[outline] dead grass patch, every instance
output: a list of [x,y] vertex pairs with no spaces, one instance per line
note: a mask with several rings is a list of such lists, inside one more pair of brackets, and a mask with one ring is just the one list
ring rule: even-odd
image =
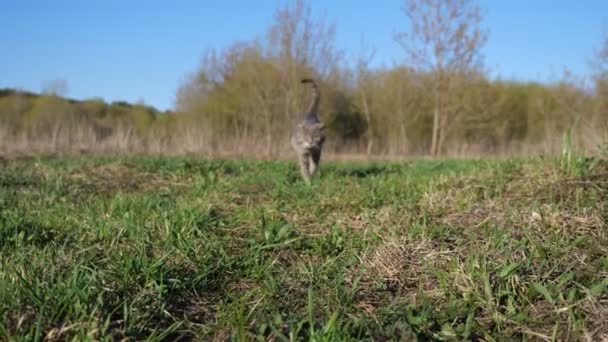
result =
[[78,189],[83,190],[88,193],[101,195],[113,194],[119,192],[144,192],[158,190],[167,190],[177,188],[188,188],[192,187],[191,182],[177,179],[170,179],[163,177],[158,173],[150,173],[138,171],[130,165],[118,161],[113,163],[105,164],[78,169],[67,175],[67,179],[74,184]]
[[469,176],[455,180],[453,184],[446,184],[426,193],[420,203],[420,208],[429,211],[437,222],[465,229],[473,229],[486,225],[515,228],[531,226],[538,230],[555,229],[567,230],[571,232],[605,234],[600,230],[605,221],[600,208],[591,206],[596,195],[601,194],[608,190],[608,181],[601,175],[591,175],[583,177],[562,177],[553,170],[549,168],[524,170],[516,178],[512,177],[504,186],[504,192],[498,198],[486,197],[476,201],[475,186],[487,183],[487,175],[476,177]]
[[432,241],[415,241],[404,238],[386,240],[386,241],[368,253],[360,255],[360,263],[349,272],[352,276],[347,277],[347,282],[354,285],[355,277],[359,276],[358,282],[359,290],[358,296],[368,311],[374,305],[378,304],[384,296],[383,294],[404,297],[415,304],[417,295],[422,294],[429,296],[442,296],[437,279],[432,274],[432,270],[446,269],[448,261],[453,257],[453,252],[439,249]]

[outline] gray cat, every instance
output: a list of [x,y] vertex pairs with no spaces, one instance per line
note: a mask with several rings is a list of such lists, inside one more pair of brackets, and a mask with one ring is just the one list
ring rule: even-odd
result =
[[308,110],[302,114],[292,132],[291,137],[291,144],[297,155],[299,162],[301,174],[307,184],[310,184],[310,179],[315,173],[320,163],[321,153],[323,145],[325,141],[325,136],[323,131],[324,125],[320,120],[318,116],[318,110],[320,98],[319,90],[315,81],[311,79],[302,79],[300,83],[310,83],[312,87],[312,98]]

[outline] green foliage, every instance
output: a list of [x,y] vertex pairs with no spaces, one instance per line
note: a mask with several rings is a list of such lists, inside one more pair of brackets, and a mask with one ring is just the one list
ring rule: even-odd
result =
[[[91,99],[80,101],[68,99],[54,95],[40,95],[9,90],[5,90],[0,93],[0,121],[3,132],[7,136],[6,143],[10,150],[10,142],[16,138],[25,137],[34,144],[46,145],[50,143],[58,151],[75,144],[87,144],[82,140],[92,136],[90,130],[106,129],[108,133],[98,133],[104,137],[116,135],[120,132],[134,130],[138,138],[142,140],[151,139],[157,140],[165,139],[176,134],[176,127],[174,123],[173,113],[161,113],[153,107],[142,104],[133,105],[126,102],[117,102],[109,104],[100,99]],[[91,140],[87,143],[96,143],[97,141]]]
[[51,127],[56,123],[62,124],[70,121],[71,108],[68,102],[62,98],[51,95],[42,95],[34,100],[31,109],[23,115],[25,125],[29,127],[41,126],[42,127]]

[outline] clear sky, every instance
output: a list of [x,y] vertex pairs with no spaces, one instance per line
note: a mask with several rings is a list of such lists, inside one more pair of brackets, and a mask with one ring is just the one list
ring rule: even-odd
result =
[[[273,18],[274,9],[286,0],[191,0],[159,1],[155,0],[99,1],[71,0],[0,0],[0,87],[14,87],[39,92],[45,82],[58,79],[68,81],[67,96],[78,99],[101,97],[108,101],[122,100],[133,101],[141,100],[163,110],[173,108],[175,91],[187,74],[196,70],[205,48],[222,48],[237,40],[250,40],[264,35]],[[489,39],[483,51],[486,68],[494,75],[522,80],[546,80],[557,77],[565,66],[582,77],[589,74],[588,61],[601,41],[602,33],[608,29],[608,0],[479,0],[485,14],[484,24],[489,30]],[[362,37],[377,49],[375,64],[388,66],[403,58],[403,52],[392,38],[393,32],[407,29],[407,23],[401,9],[402,0],[310,0],[313,11],[337,25],[337,46],[351,56],[358,52]]]

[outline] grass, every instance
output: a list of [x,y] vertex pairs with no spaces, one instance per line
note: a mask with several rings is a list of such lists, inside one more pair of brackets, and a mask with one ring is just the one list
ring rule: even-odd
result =
[[294,162],[227,161],[172,157],[53,157],[6,160],[0,166],[0,340],[243,340],[486,340],[597,340],[608,337],[608,207],[605,162],[578,162],[569,154],[567,160],[480,160],[416,161],[400,163],[326,162],[310,188],[300,181]]

